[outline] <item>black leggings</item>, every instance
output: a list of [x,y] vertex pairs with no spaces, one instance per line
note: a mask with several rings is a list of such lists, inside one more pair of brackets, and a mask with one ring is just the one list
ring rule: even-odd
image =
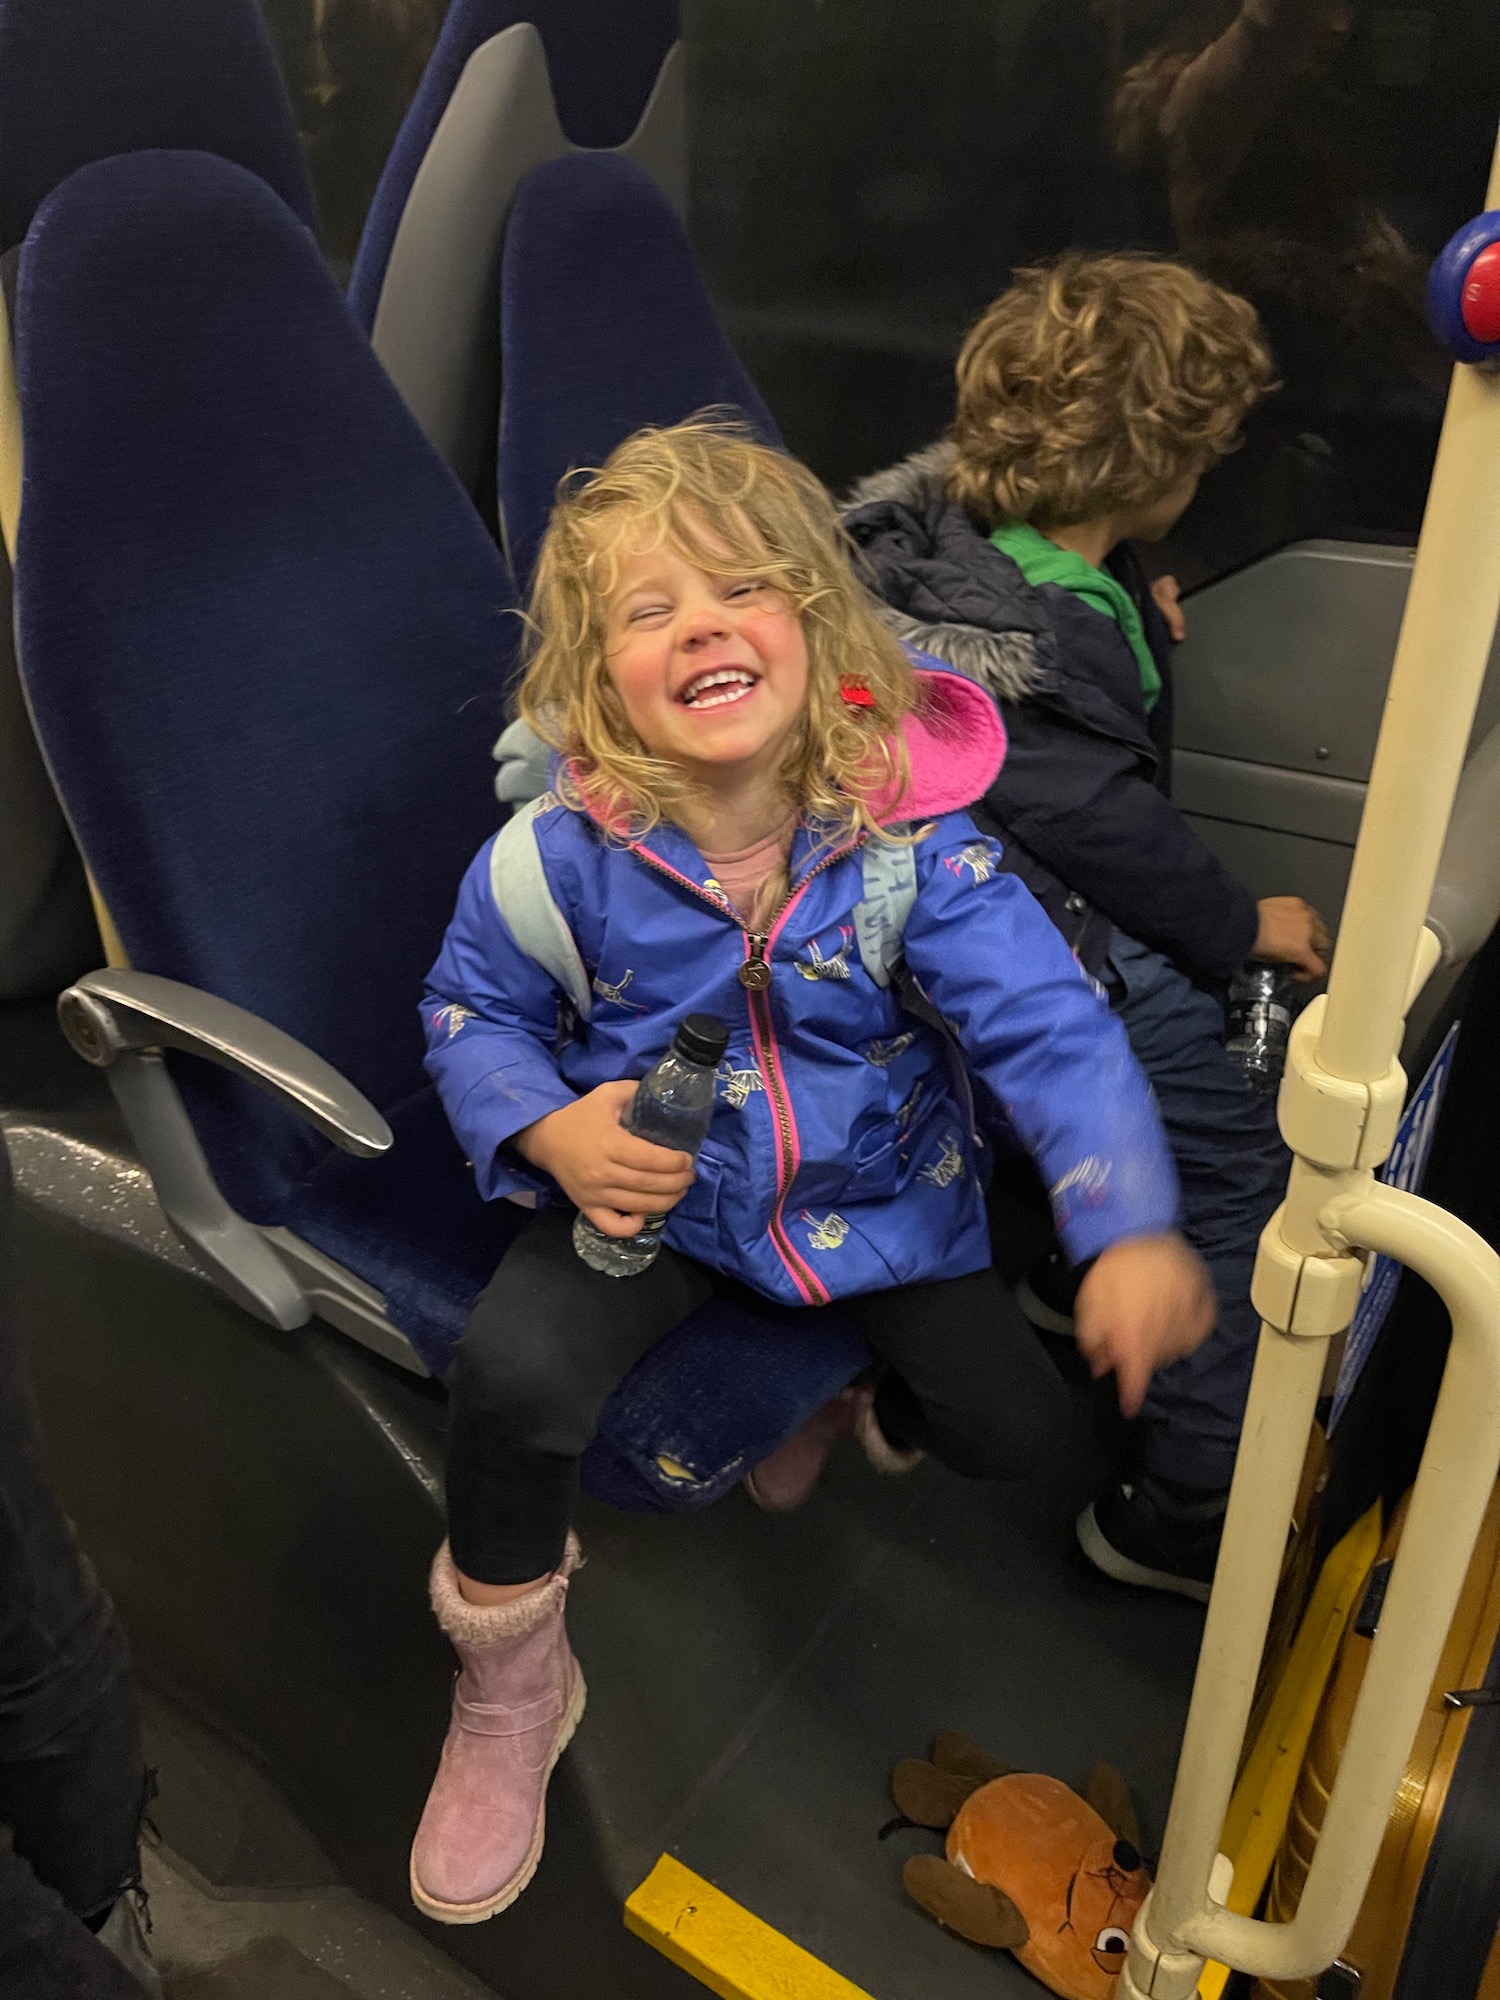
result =
[[[544,1210],[508,1252],[465,1326],[451,1374],[447,1482],[450,1541],[455,1564],[467,1577],[495,1585],[524,1582],[551,1572],[561,1559],[577,1487],[579,1457],[593,1437],[609,1394],[641,1356],[691,1312],[714,1296],[747,1295],[744,1289],[664,1247],[648,1273],[622,1280],[595,1272],[578,1258],[571,1244],[572,1211]],[[986,1271],[840,1300],[838,1310],[852,1319],[888,1367],[877,1392],[875,1414],[892,1443],[923,1448],[959,1474],[976,1478],[1024,1477],[1056,1451],[1066,1426],[1067,1396],[1061,1379],[994,1271]],[[757,1298],[758,1309],[808,1320],[824,1308],[778,1309]]]

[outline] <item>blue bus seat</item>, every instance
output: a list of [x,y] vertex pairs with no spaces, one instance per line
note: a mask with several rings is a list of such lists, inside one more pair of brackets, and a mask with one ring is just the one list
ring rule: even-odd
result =
[[630,432],[645,425],[670,425],[709,405],[735,410],[764,443],[781,447],[776,422],[723,334],[682,222],[657,184],[636,163],[613,154],[578,154],[533,168],[517,190],[505,246],[501,282],[502,399],[498,450],[501,533],[517,579],[529,577],[560,479],[573,467],[597,465]]
[[[519,626],[507,571],[492,539],[388,382],[306,233],[262,182],[240,167],[197,153],[145,152],[87,165],[44,201],[24,246],[17,297],[17,357],[25,468],[16,575],[20,666],[47,758],[133,970],[177,982],[204,1006],[248,1009],[249,1037],[175,1041],[204,1055],[125,1055],[108,1071],[170,1218],[227,1290],[247,1299],[236,1273],[270,1254],[282,1283],[256,1309],[286,1327],[316,1311],[394,1359],[442,1373],[467,1309],[523,1218],[516,1207],[481,1202],[422,1070],[417,1001],[466,863],[495,822],[488,749],[498,729]],[[599,1496],[641,1508],[707,1501],[789,1434],[864,1358],[846,1328],[790,1340],[782,1316],[737,1329],[709,1308],[644,1361],[613,1398],[586,1474]],[[334,1067],[385,1119],[396,1141],[380,1158],[353,1160],[225,1061],[255,1070],[254,1031],[267,1022]],[[194,1234],[194,1200],[204,1191],[230,1204],[215,1232]]]
[[255,0],[0,0],[0,250],[20,243],[41,200],[76,168],[109,155],[160,147],[204,150],[237,162],[265,179],[304,223],[313,226],[314,210],[291,105]]
[[[0,0],[0,252],[18,247],[41,200],[67,175],[92,160],[153,145],[209,149],[259,173],[309,225],[314,211],[292,111],[255,0]],[[5,615],[0,643],[0,1001],[52,994],[94,960],[100,947],[82,869],[37,750],[14,675],[10,617]],[[0,587],[9,590],[8,566]]]
[[577,149],[621,149],[647,167],[680,205],[686,200],[684,53],[678,41],[678,0],[453,0],[429,63],[387,161],[369,212],[351,278],[350,301],[388,371],[427,434],[489,519],[493,512],[494,432],[499,390],[497,299],[501,247],[515,185],[532,165]]

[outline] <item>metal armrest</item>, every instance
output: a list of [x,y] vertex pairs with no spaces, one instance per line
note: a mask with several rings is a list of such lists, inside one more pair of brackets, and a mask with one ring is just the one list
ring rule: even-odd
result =
[[253,1081],[352,1155],[378,1157],[393,1144],[390,1128],[368,1100],[323,1059],[248,1011],[180,982],[134,971],[110,969],[90,973],[59,996],[59,1020],[72,1047],[89,1062],[103,1068],[170,1225],[198,1262],[229,1294],[259,1318],[286,1331],[306,1323],[313,1309],[306,1289],[269,1237],[225,1202],[160,1051],[171,1047],[200,1057]]
[[246,1010],[209,993],[174,980],[126,969],[105,969],[88,974],[59,996],[59,1019],[70,1044],[87,1061],[107,1069],[126,1052],[170,1048],[196,1055],[258,1084],[344,1150],[358,1157],[378,1157],[392,1145],[391,1129],[371,1103],[333,1067],[290,1036]]

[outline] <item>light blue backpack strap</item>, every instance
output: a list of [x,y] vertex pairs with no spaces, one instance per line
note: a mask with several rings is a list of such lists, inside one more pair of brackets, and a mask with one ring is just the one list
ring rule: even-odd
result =
[[509,725],[493,747],[492,754],[498,766],[495,782],[496,793],[502,803],[516,805],[536,799],[549,790],[551,751],[525,721],[517,720]]
[[861,959],[877,986],[894,985],[899,1002],[905,1010],[934,1030],[944,1043],[958,1100],[976,1148],[985,1144],[975,1114],[973,1091],[966,1062],[954,1030],[930,1001],[904,963],[903,935],[917,892],[914,845],[881,841],[868,838],[861,850],[864,896],[853,913]]
[[872,980],[881,988],[890,985],[893,970],[901,960],[905,926],[916,895],[916,867],[912,844],[867,837],[861,850],[863,900],[854,907],[853,916],[861,959]]
[[491,849],[490,882],[494,904],[520,949],[541,966],[568,997],[582,1020],[590,1017],[592,998],[590,980],[571,933],[548,884],[535,831],[535,821],[546,811],[561,808],[557,795],[549,792],[519,808],[498,834]]

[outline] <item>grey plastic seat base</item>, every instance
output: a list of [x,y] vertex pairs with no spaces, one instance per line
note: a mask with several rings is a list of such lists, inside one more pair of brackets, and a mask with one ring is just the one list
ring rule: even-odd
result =
[[383,1295],[351,1271],[286,1229],[273,1228],[260,1231],[296,1281],[299,1290],[314,1315],[363,1347],[415,1375],[424,1377],[429,1373],[406,1336],[389,1321]]
[[[221,1291],[228,1291],[221,1275],[206,1268],[201,1247],[180,1234],[164,1214],[150,1176],[136,1156],[127,1131],[62,1129],[24,1113],[0,1111],[0,1131],[9,1150],[16,1184],[23,1194],[46,1212],[72,1220],[114,1242],[130,1246]],[[373,1353],[418,1377],[428,1373],[406,1336],[389,1321],[382,1296],[353,1273],[284,1228],[257,1231],[294,1285],[300,1326],[312,1315]]]
[[160,1050],[165,1046],[186,1051],[251,1080],[356,1157],[377,1157],[392,1144],[390,1128],[372,1105],[330,1065],[287,1035],[244,1009],[177,981],[119,968],[89,973],[59,997],[57,1018],[74,1050],[104,1072],[140,1162],[144,1165],[164,1219],[198,1268],[233,1300],[272,1326],[291,1331],[315,1314],[384,1358],[423,1376],[427,1372],[405,1335],[391,1324],[379,1291],[286,1229],[261,1229],[235,1212],[223,1198]]
[[[575,151],[558,119],[543,41],[534,24],[518,22],[481,45],[468,59],[418,170],[393,240],[371,333],[374,349],[423,430],[471,494],[477,494],[494,452],[499,406],[500,344],[499,274],[504,232],[516,186],[533,167]],[[680,210],[686,207],[685,50],[680,42],[670,49],[633,135],[618,149],[652,174]]]

